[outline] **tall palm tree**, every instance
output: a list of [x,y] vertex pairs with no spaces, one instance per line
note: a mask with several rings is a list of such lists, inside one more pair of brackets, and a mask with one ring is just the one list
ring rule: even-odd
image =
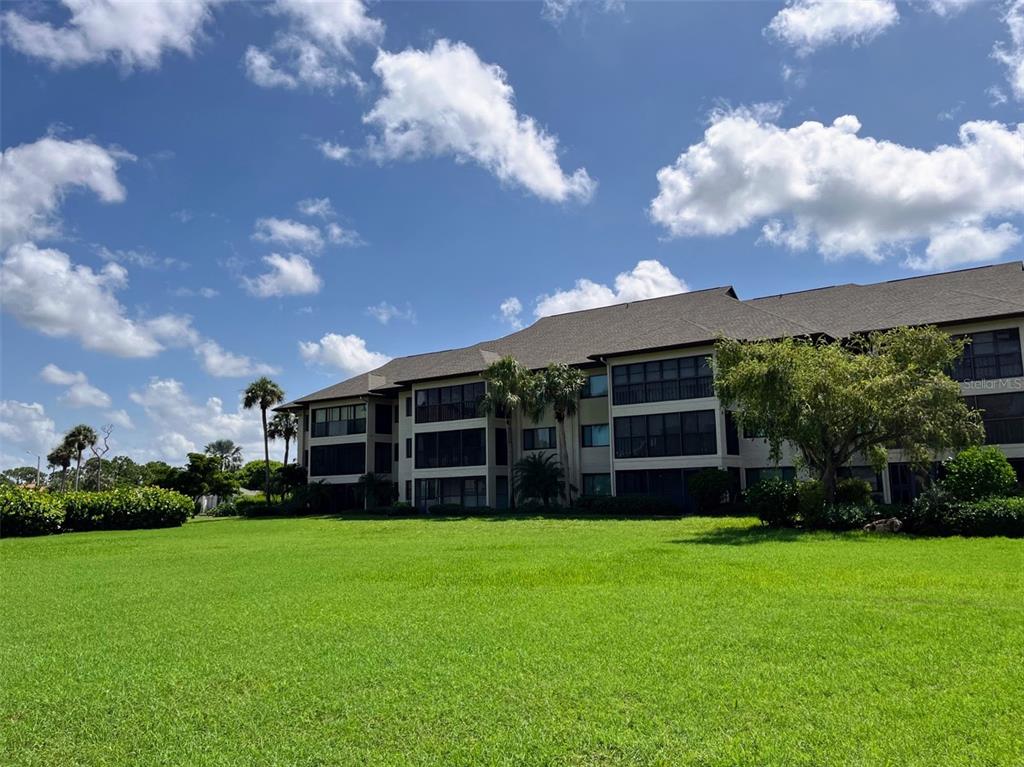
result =
[[237,470],[242,464],[242,448],[229,439],[220,439],[207,444],[203,451],[208,455],[216,457],[220,460],[221,467],[221,471]]
[[[492,363],[483,371],[482,376],[487,384],[485,393],[479,404],[479,411],[485,415],[493,415],[504,418],[506,425],[506,435],[508,443],[508,463],[510,471],[514,463],[514,447],[513,422],[521,414],[528,414],[536,420],[539,416],[538,409],[542,411],[542,387],[538,386],[538,378],[512,356],[506,356]],[[511,509],[515,507],[515,494],[510,486],[509,500]]]
[[70,448],[67,444],[63,443],[53,449],[47,456],[48,467],[61,468],[60,492],[63,493],[65,489],[68,469],[74,456]]
[[299,423],[298,419],[294,414],[285,412],[279,412],[274,415],[269,424],[268,429],[269,436],[274,439],[283,439],[285,444],[284,455],[284,464],[288,466],[290,442],[297,437],[299,429]]
[[269,503],[270,497],[270,468],[267,413],[268,409],[284,401],[284,392],[278,384],[264,376],[251,383],[245,390],[243,400],[243,408],[250,409],[257,407],[261,409],[263,437],[265,452],[265,497]]
[[69,450],[76,460],[75,489],[79,490],[82,456],[84,451],[96,445],[98,438],[96,431],[86,424],[79,424],[68,431],[64,438],[63,444]]
[[565,469],[565,496],[571,505],[572,501],[571,489],[573,476],[571,471],[565,425],[566,418],[575,415],[578,409],[579,395],[586,382],[586,375],[578,369],[562,363],[552,363],[541,374],[543,385],[543,401],[552,407],[559,432],[559,452],[561,464]]

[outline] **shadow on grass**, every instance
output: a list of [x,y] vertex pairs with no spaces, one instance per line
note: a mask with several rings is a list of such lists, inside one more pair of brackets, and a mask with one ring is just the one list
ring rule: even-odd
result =
[[722,545],[738,546],[768,543],[794,542],[806,538],[810,533],[806,531],[788,528],[771,528],[760,525],[752,525],[748,527],[727,527],[717,528],[688,538],[674,539],[668,542],[675,544]]

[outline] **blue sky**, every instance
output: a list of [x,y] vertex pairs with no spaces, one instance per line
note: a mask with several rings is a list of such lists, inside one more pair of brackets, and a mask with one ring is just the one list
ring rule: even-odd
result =
[[258,421],[237,408],[241,389],[264,370],[296,397],[395,356],[457,346],[500,335],[547,313],[724,284],[749,297],[848,281],[875,281],[1023,257],[1024,141],[1018,124],[1024,91],[1024,10],[1021,3],[874,0],[854,5],[739,3],[350,3],[334,8],[292,0],[274,5],[204,2],[132,4],[85,0],[77,14],[59,4],[8,4],[2,25],[3,262],[1,463],[31,463],[74,423],[115,423],[112,452],[175,462],[216,437],[232,438],[257,458]]

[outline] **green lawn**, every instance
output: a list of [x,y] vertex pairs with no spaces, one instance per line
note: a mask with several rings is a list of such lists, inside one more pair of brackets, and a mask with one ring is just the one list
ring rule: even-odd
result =
[[1024,541],[944,539],[762,532],[752,520],[692,519],[672,521],[461,520],[457,521],[209,520],[170,530],[83,534],[0,541],[0,763],[7,765],[901,765],[1024,765]]

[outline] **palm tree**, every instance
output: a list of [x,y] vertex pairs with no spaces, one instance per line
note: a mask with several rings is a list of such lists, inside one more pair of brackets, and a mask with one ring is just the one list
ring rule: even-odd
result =
[[549,453],[542,455],[536,454],[530,455],[522,459],[515,464],[516,491],[525,499],[540,499],[545,507],[550,506],[550,500],[561,496],[563,488],[564,472],[561,466],[556,460],[554,455]]
[[263,438],[265,451],[265,497],[269,503],[270,497],[270,468],[267,413],[268,409],[284,401],[284,392],[278,384],[264,376],[251,383],[244,391],[243,405],[244,409],[260,408],[262,419]]
[[83,452],[97,443],[98,439],[97,433],[88,425],[80,424],[68,431],[64,438],[63,444],[76,459],[75,489],[79,490],[82,456]]
[[[563,467],[570,468],[568,444],[566,437],[565,419],[575,415],[578,409],[579,395],[586,382],[586,376],[582,371],[562,363],[553,363],[541,374],[543,382],[543,400],[552,407],[559,431],[559,449],[560,459]],[[572,499],[571,470],[566,476],[566,496],[571,505]]]
[[360,476],[357,482],[357,487],[362,496],[364,508],[380,505],[386,494],[390,497],[394,486],[388,475],[369,472]]
[[68,468],[69,468],[74,454],[66,443],[62,443],[53,449],[47,456],[48,466],[52,468],[61,468],[60,492],[63,493],[65,489]]
[[[481,414],[504,418],[506,425],[506,435],[508,443],[508,458],[510,467],[514,461],[513,419],[520,413],[526,413],[537,419],[541,391],[537,384],[537,378],[513,356],[506,356],[490,364],[481,375],[487,384],[485,393],[478,406]],[[510,508],[515,508],[515,492],[510,494]]]
[[231,471],[236,470],[242,466],[242,448],[229,439],[220,439],[207,444],[203,451],[208,455],[216,457],[220,460],[221,471]]
[[299,429],[299,423],[298,419],[294,414],[285,412],[279,412],[274,415],[268,426],[268,432],[270,437],[274,439],[283,439],[285,444],[284,457],[283,463],[287,466],[289,458],[289,452],[290,442],[297,437]]

